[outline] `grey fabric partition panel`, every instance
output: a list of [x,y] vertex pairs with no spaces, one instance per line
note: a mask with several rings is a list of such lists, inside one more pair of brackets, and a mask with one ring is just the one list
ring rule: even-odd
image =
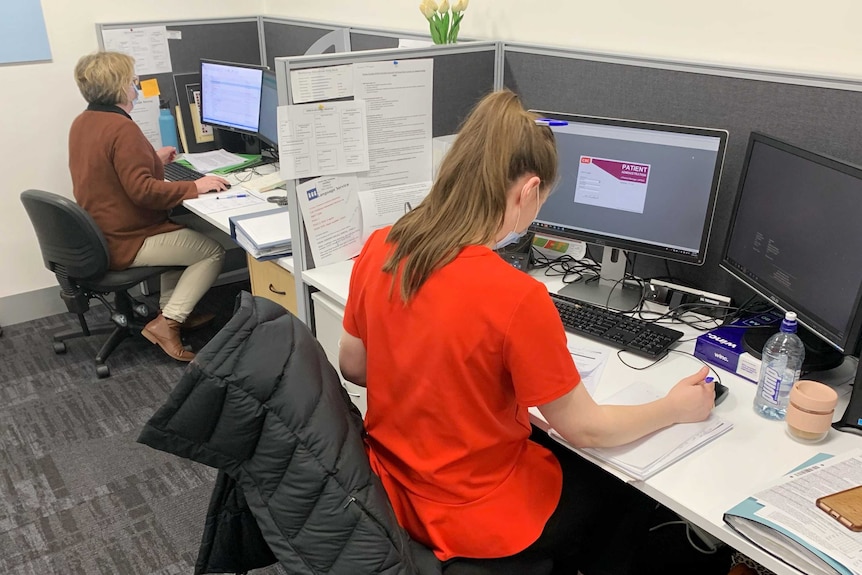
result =
[[486,94],[494,89],[494,68],[495,54],[491,51],[481,52],[434,56],[433,85],[433,119],[432,128],[434,137],[455,133],[474,105]]
[[[561,112],[726,129],[730,133],[706,262],[700,267],[671,262],[668,269],[664,261],[641,255],[636,259],[636,273],[643,277],[665,276],[668,272],[702,289],[746,298],[752,294],[718,267],[750,132],[759,131],[808,149],[862,165],[861,121],[862,95],[862,86],[848,85],[848,89],[816,86],[817,78],[794,85],[785,77],[763,73],[757,79],[660,68],[645,65],[613,63],[583,58],[506,50],[504,54],[504,86],[518,93],[527,108]],[[673,206],[668,206],[668,224],[673,225]],[[815,196],[811,208],[817,209]]]
[[267,66],[274,70],[274,59],[278,57],[303,55],[309,47],[322,37],[335,29],[300,25],[293,23],[264,20],[263,25],[266,59]]
[[[257,18],[233,22],[228,21],[172,24],[166,25],[167,31],[177,31],[181,33],[181,39],[169,39],[168,43],[171,57],[172,72],[143,77],[148,78],[155,77],[158,81],[162,97],[169,99],[172,111],[177,103],[177,97],[174,87],[173,74],[200,72],[200,58],[261,65],[261,58]],[[112,25],[105,28],[117,28]]]
[[397,48],[399,42],[397,37],[393,37],[355,32],[350,31],[351,51],[356,51],[391,48]]

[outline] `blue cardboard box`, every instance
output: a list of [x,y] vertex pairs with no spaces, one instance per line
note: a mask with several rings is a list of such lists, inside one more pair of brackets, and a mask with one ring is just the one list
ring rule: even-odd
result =
[[769,312],[737,319],[730,324],[723,326],[701,335],[697,338],[694,354],[697,358],[724,369],[756,383],[759,378],[761,361],[746,351],[743,345],[743,338],[747,327],[753,327],[773,325],[779,326],[782,316]]

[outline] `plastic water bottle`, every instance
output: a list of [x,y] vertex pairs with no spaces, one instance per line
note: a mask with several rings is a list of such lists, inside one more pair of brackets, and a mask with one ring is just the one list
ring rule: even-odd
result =
[[169,104],[167,100],[161,99],[160,103],[159,128],[160,128],[162,146],[172,146],[179,151],[176,121],[169,108]]
[[797,325],[797,315],[793,312],[787,312],[778,333],[769,338],[762,351],[762,361],[759,379],[754,402],[754,410],[762,416],[770,419],[784,420],[790,391],[799,376],[804,357],[804,345],[796,333]]

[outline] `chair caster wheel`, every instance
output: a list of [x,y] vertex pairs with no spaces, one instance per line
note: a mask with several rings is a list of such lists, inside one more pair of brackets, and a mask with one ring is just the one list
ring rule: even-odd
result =
[[136,304],[133,309],[134,313],[140,317],[145,318],[150,315],[150,311],[148,307],[144,304]]
[[108,365],[104,364],[98,364],[96,367],[96,374],[99,379],[106,378],[110,376],[110,369]]
[[65,354],[67,350],[67,347],[65,343],[61,341],[54,341],[53,344],[53,350],[55,354]]

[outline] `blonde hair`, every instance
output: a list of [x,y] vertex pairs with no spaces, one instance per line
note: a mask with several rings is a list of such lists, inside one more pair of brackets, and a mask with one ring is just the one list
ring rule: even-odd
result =
[[487,95],[478,103],[464,122],[455,141],[441,163],[438,174],[429,194],[421,204],[398,220],[388,234],[387,242],[395,244],[382,270],[394,275],[404,260],[399,292],[405,303],[415,294],[433,272],[452,261],[464,246],[489,244],[503,223],[507,204],[507,192],[517,179],[528,174],[537,175],[541,181],[540,193],[547,194],[554,185],[557,172],[557,153],[553,134],[548,126],[536,125],[537,116],[524,110],[517,95],[507,89]]
[[135,75],[133,58],[125,54],[117,52],[98,52],[86,55],[79,59],[74,71],[76,83],[84,99],[90,104],[113,105],[124,103],[127,98],[127,88],[134,79]]

